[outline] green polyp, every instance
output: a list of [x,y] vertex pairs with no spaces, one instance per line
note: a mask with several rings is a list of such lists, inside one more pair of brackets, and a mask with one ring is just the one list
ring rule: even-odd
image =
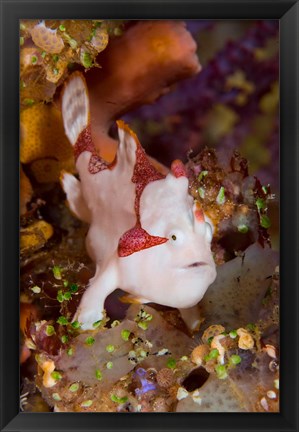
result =
[[216,201],[219,204],[224,204],[225,202],[225,189],[222,185],[219,191],[217,196]]
[[258,209],[259,210],[264,209],[266,208],[266,204],[264,200],[262,198],[258,198],[256,201],[256,205]]
[[210,345],[214,337],[212,336],[210,337],[209,337],[207,341],[209,345]]
[[262,215],[260,218],[260,223],[263,228],[267,229],[271,226],[271,222],[269,217],[266,215]]
[[238,226],[238,231],[243,234],[246,234],[247,233],[249,229],[247,225],[245,224],[241,224],[239,225]]
[[67,318],[64,316],[60,316],[57,320],[56,322],[59,324],[63,325],[67,325],[69,323]]
[[94,344],[95,340],[93,337],[87,337],[85,340],[86,345],[90,346]]
[[169,359],[168,360],[166,366],[171,369],[174,369],[176,367],[176,363],[175,359],[171,358]]
[[124,341],[128,341],[129,339],[129,337],[131,333],[129,330],[125,329],[124,328],[121,332],[121,336]]
[[119,397],[114,394],[111,395],[111,400],[114,402],[121,404],[125,403],[128,399],[128,397],[127,396],[123,397]]
[[101,373],[100,369],[98,369],[95,371],[95,375],[97,379],[98,380],[102,380],[102,371]]
[[103,320],[99,320],[95,322],[94,321],[93,326],[95,328],[97,328],[101,325],[102,321]]
[[75,40],[71,38],[69,40],[69,45],[70,45],[72,49],[76,49],[78,45],[76,40]]
[[58,372],[57,371],[53,371],[51,374],[51,376],[54,380],[58,381],[56,380],[60,380],[62,379],[62,375]]
[[91,400],[87,400],[83,402],[82,402],[81,406],[84,407],[90,407],[92,405],[93,401]]
[[79,389],[79,385],[78,383],[74,383],[69,387],[69,391],[74,392],[75,392]]
[[58,393],[54,393],[53,392],[52,397],[55,401],[61,401],[61,398],[59,394]]
[[200,187],[198,189],[198,193],[200,197],[200,198],[204,199],[205,195],[205,191],[204,188]]
[[139,327],[144,330],[147,330],[148,326],[148,324],[149,323],[145,322],[142,321],[138,323],[138,327]]
[[41,292],[41,288],[39,286],[35,286],[30,289],[36,294],[37,294]]
[[72,327],[75,329],[81,328],[80,327],[80,323],[77,321],[75,321],[71,323]]
[[71,299],[71,292],[68,291],[63,294],[63,299],[68,301],[69,300]]
[[219,355],[219,353],[218,349],[214,348],[216,349],[212,349],[209,354],[205,357],[205,360],[208,361],[212,359],[216,359]]
[[70,290],[71,292],[76,293],[78,290],[78,285],[74,283],[72,285],[71,283]]
[[66,33],[64,33],[64,37],[67,41],[72,49],[77,49],[78,45],[76,40],[72,38],[71,37],[71,36]]
[[238,365],[237,364],[241,363],[241,357],[238,355],[234,355],[236,354],[232,355],[230,358],[230,362],[234,365]]
[[95,35],[96,33],[96,28],[93,28],[91,31],[88,41],[89,40],[90,42]]
[[113,367],[113,363],[114,362],[110,361],[109,362],[108,361],[106,365],[107,369],[112,369]]
[[69,339],[67,335],[62,335],[61,339],[62,343],[67,343]]
[[223,365],[216,365],[215,367],[215,371],[217,375],[218,378],[221,379],[226,379],[228,375],[226,369],[227,368]]
[[58,302],[62,303],[64,300],[64,296],[62,291],[60,289],[57,294],[57,298]]
[[91,55],[87,52],[83,52],[80,57],[80,59],[82,64],[85,68],[89,68],[91,67],[93,63]]
[[55,330],[53,326],[51,325],[47,325],[46,328],[46,334],[47,336],[51,336],[55,334]]
[[203,172],[202,170],[198,176],[198,181],[201,181],[204,177],[208,175],[208,171],[207,170],[203,170]]
[[61,270],[59,266],[53,266],[53,270],[52,268],[53,274],[55,279],[60,280],[61,280],[62,276],[61,278]]

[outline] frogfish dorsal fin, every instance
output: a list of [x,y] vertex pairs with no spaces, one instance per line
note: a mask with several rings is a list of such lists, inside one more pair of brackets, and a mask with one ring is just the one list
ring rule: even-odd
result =
[[74,147],[80,135],[90,123],[90,112],[88,90],[85,80],[81,73],[75,71],[65,83],[62,94],[62,102],[61,104],[63,121],[65,132],[69,140]]
[[65,82],[62,94],[62,100],[61,104],[63,121],[65,132],[74,149],[74,155],[76,163],[81,154],[86,151],[91,153],[87,168],[90,174],[96,174],[101,171],[113,167],[116,161],[109,164],[100,157],[92,139],[90,119],[90,108],[88,90],[84,76],[79,72],[74,72]]

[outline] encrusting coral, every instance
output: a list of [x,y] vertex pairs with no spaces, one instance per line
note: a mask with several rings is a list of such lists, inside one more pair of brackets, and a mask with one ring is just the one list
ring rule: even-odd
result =
[[33,27],[30,32],[32,39],[36,46],[40,47],[44,51],[51,54],[57,54],[62,51],[64,47],[64,43],[62,37],[57,33],[57,29],[52,29],[46,26],[44,21],[42,21]]
[[109,35],[113,38],[122,33],[122,22],[95,20],[65,20],[61,21],[53,20],[40,21],[34,20],[22,20],[20,26],[20,35],[21,55],[20,59],[21,99],[21,109],[42,101],[50,102],[53,98],[56,89],[68,75],[70,70],[77,64],[83,66],[86,70],[99,65],[96,60],[97,55],[107,47],[109,40]]
[[215,259],[218,264],[228,259],[221,254],[221,250],[232,251],[236,249],[236,243],[239,250],[243,250],[251,244],[258,241],[263,245],[271,243],[267,229],[272,225],[266,211],[273,197],[270,186],[262,186],[257,178],[248,174],[248,162],[238,152],[234,152],[230,159],[220,163],[214,149],[205,148],[195,157],[190,159],[187,164],[187,168],[192,196],[199,201],[205,212],[213,222],[215,229],[214,235],[215,249]]

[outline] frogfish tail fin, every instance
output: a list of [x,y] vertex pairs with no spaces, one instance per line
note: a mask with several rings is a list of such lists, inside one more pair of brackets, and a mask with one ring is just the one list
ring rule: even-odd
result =
[[63,89],[62,96],[61,105],[63,121],[65,132],[69,140],[74,147],[80,134],[90,123],[90,112],[88,91],[86,82],[83,76],[80,72],[74,72],[66,82]]

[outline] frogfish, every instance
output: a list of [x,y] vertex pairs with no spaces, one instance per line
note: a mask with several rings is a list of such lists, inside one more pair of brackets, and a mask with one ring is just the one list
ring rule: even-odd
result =
[[179,160],[174,160],[167,176],[157,170],[147,156],[136,135],[121,119],[117,121],[119,145],[114,161],[110,164],[101,158],[92,140],[88,89],[83,75],[79,72],[74,72],[67,80],[62,91],[61,106],[65,132],[72,145],[79,179],[73,175],[66,172],[62,173],[61,180],[67,199],[70,210],[81,220],[89,224],[89,228],[86,238],[86,248],[89,255],[96,265],[95,276],[91,278],[73,319],[79,321],[83,330],[94,329],[93,324],[103,318],[105,298],[117,288],[121,289],[141,304],[153,302],[178,309],[182,311],[195,305],[201,300],[208,288],[216,278],[216,269],[211,250],[211,244],[213,229],[197,201],[189,194],[188,180],[184,164]]

